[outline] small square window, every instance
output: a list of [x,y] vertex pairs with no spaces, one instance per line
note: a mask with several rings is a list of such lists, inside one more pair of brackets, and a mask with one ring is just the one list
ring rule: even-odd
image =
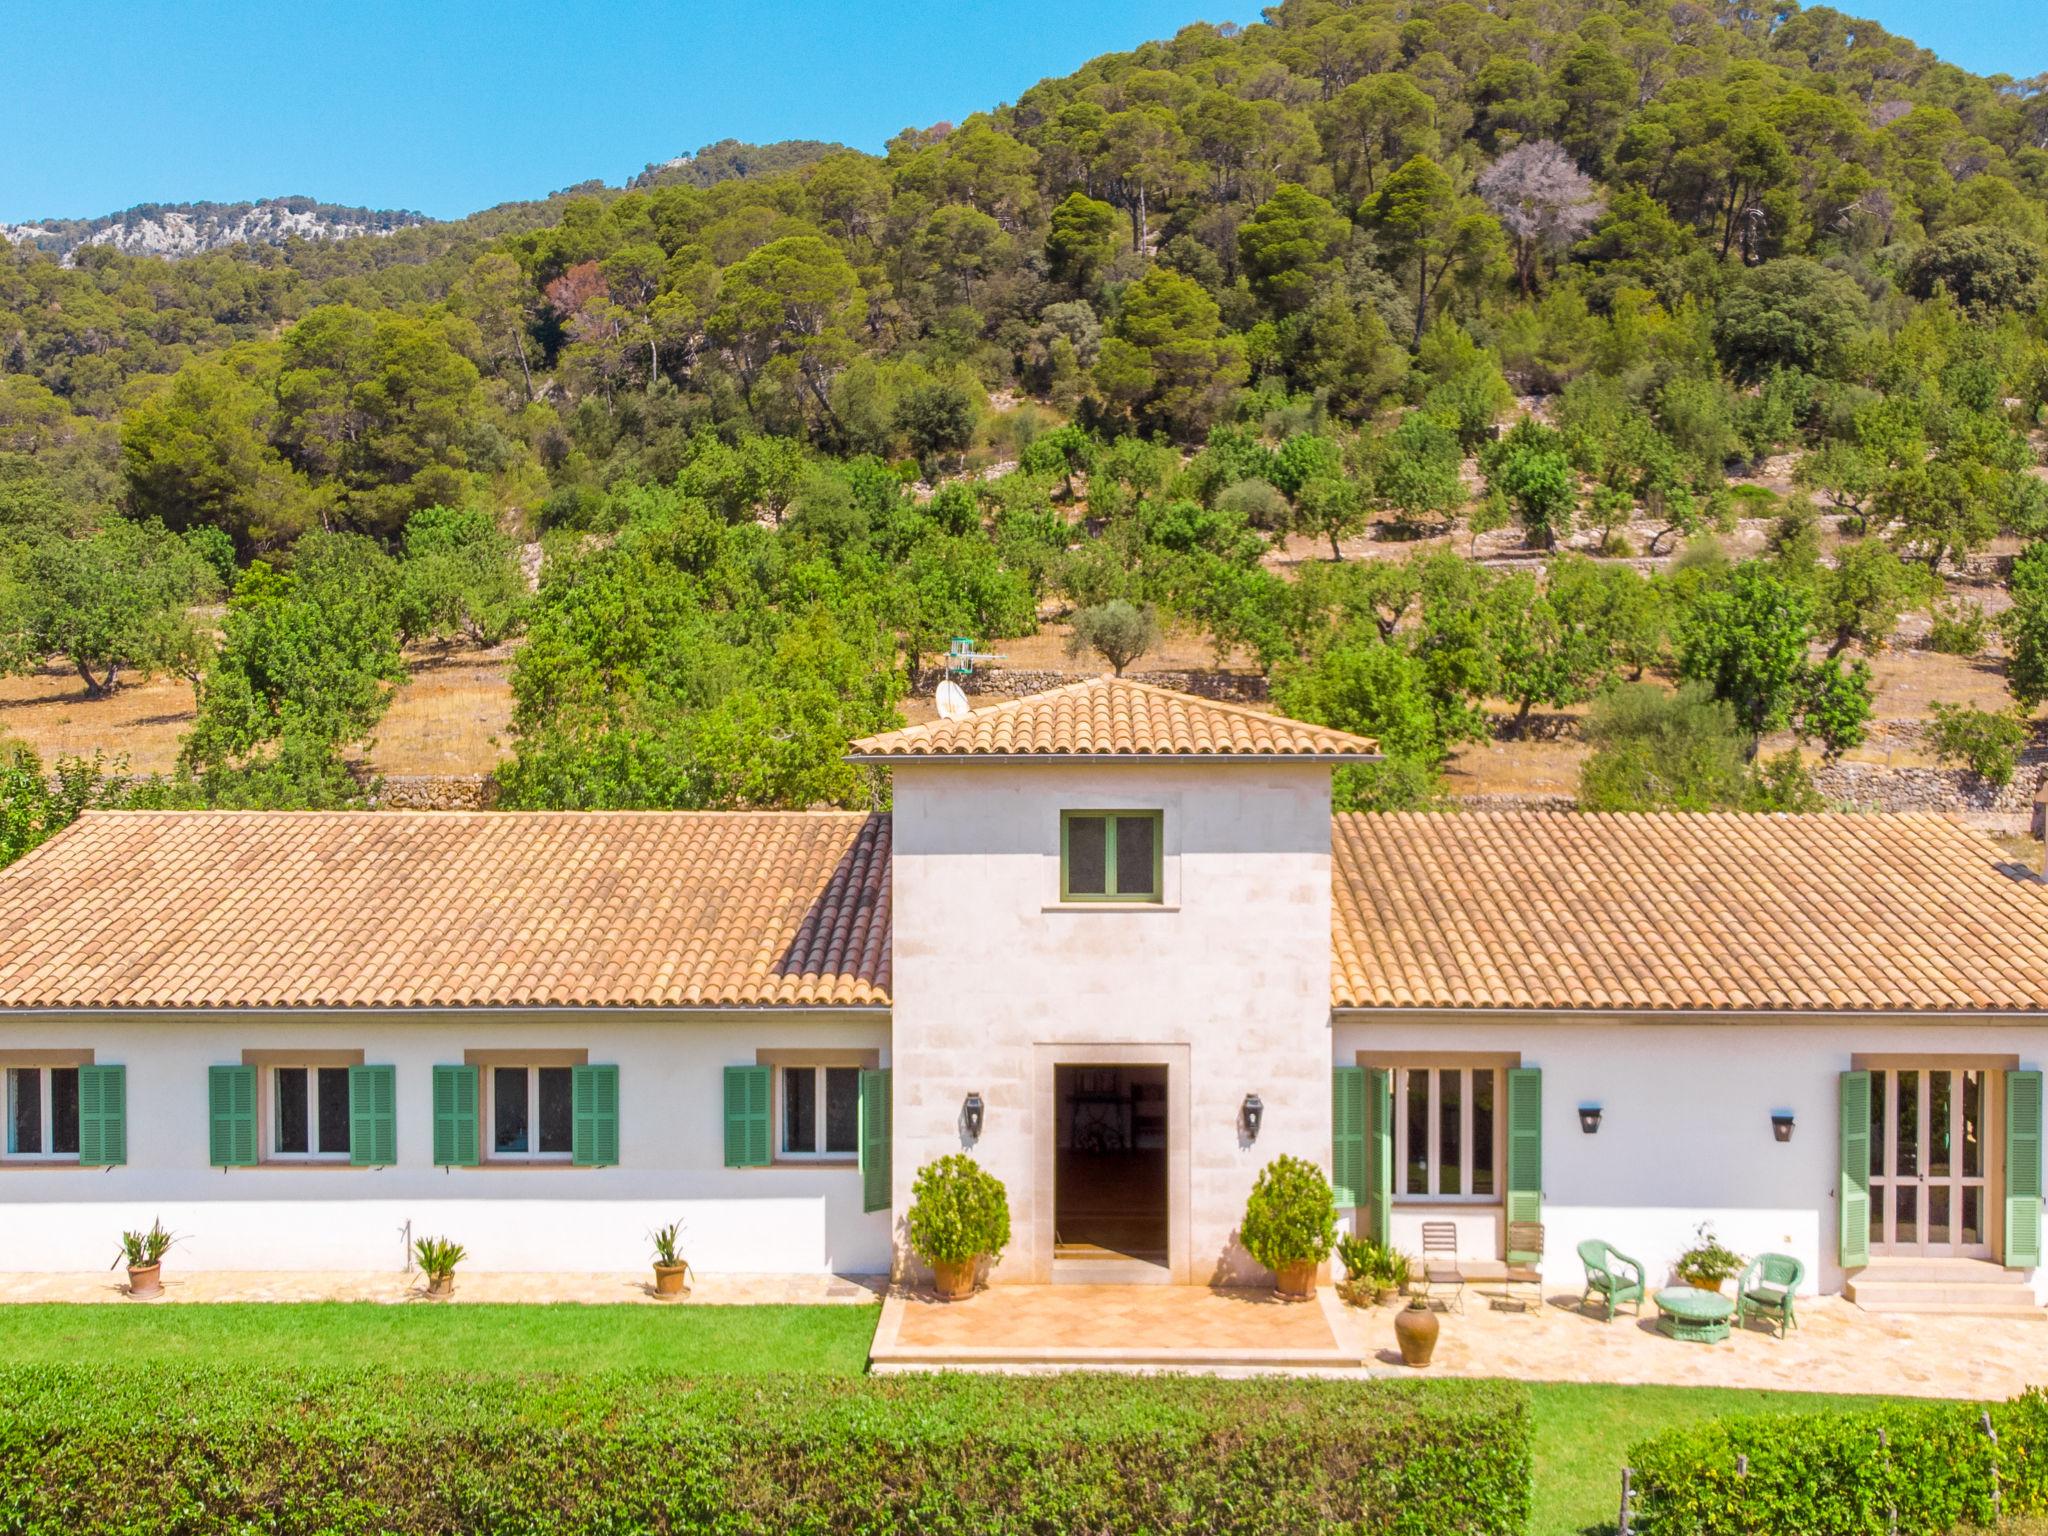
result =
[[489,1068],[490,1152],[494,1158],[518,1161],[559,1161],[571,1158],[574,1150],[574,1119],[573,1098],[574,1068],[563,1066],[527,1066],[503,1065]]
[[1158,811],[1068,812],[1062,814],[1061,900],[1071,901],[1158,902],[1162,899],[1162,813]]
[[860,1067],[791,1065],[777,1068],[780,1079],[780,1124],[777,1156],[784,1158],[850,1158],[858,1155]]
[[74,1067],[19,1067],[6,1069],[6,1117],[5,1156],[24,1158],[77,1158],[79,1147],[78,1069]]

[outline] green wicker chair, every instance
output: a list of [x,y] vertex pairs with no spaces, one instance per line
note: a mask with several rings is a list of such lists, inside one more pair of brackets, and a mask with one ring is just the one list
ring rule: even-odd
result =
[[1629,1303],[1638,1317],[1646,1295],[1644,1269],[1641,1262],[1621,1253],[1603,1240],[1589,1239],[1578,1244],[1576,1251],[1586,1271],[1586,1285],[1580,1303],[1581,1307],[1597,1296],[1604,1304],[1606,1321],[1612,1322],[1617,1304]]
[[1803,1264],[1796,1258],[1781,1254],[1766,1253],[1757,1255],[1744,1270],[1737,1285],[1738,1327],[1750,1316],[1755,1315],[1777,1323],[1780,1338],[1797,1326],[1795,1310],[1795,1292],[1804,1275]]

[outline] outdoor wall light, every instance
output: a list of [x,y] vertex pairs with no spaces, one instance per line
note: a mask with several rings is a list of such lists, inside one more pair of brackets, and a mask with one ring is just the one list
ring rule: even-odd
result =
[[1598,1134],[1603,1113],[1602,1107],[1597,1104],[1582,1104],[1578,1111],[1582,1132],[1588,1135]]
[[1775,1138],[1779,1142],[1788,1142],[1792,1139],[1795,1123],[1794,1113],[1789,1110],[1774,1110],[1771,1115],[1771,1121]]
[[1246,1141],[1251,1142],[1257,1139],[1263,1115],[1263,1101],[1257,1093],[1248,1093],[1242,1103],[1240,1117]]
[[965,1099],[962,1117],[964,1130],[969,1142],[978,1141],[982,1131],[984,1119],[984,1100],[979,1092],[970,1092]]

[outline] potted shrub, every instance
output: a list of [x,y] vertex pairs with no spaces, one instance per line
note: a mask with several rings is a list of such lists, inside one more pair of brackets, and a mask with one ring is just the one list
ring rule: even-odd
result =
[[1306,1160],[1284,1154],[1261,1171],[1250,1197],[1239,1237],[1251,1258],[1274,1272],[1280,1294],[1290,1299],[1308,1299],[1314,1296],[1316,1269],[1336,1247],[1336,1213],[1332,1188],[1321,1170]]
[[691,1268],[681,1254],[679,1245],[681,1225],[679,1221],[657,1229],[650,1235],[654,1249],[654,1291],[657,1298],[674,1299],[688,1294],[687,1278]]
[[162,1295],[161,1268],[163,1256],[177,1239],[157,1219],[147,1231],[124,1231],[114,1265],[126,1264],[129,1283],[129,1295],[136,1299],[153,1299]]
[[1675,1265],[1676,1274],[1682,1284],[1699,1290],[1719,1292],[1725,1282],[1740,1273],[1744,1262],[1740,1255],[1723,1245],[1714,1234],[1710,1223],[1703,1222],[1696,1230],[1694,1245],[1682,1254]]
[[933,1269],[937,1293],[945,1300],[963,1299],[975,1289],[979,1260],[998,1258],[1010,1239],[1010,1218],[1004,1185],[963,1152],[936,1159],[919,1170],[906,1220],[907,1239],[913,1251]]
[[430,1299],[446,1299],[452,1296],[456,1267],[468,1256],[462,1245],[446,1238],[424,1237],[415,1240],[414,1251],[416,1260],[427,1281],[426,1295]]
[[1407,1256],[1366,1238],[1346,1235],[1339,1238],[1336,1251],[1347,1275],[1339,1290],[1347,1301],[1355,1305],[1388,1304],[1396,1299],[1409,1278],[1410,1266]]

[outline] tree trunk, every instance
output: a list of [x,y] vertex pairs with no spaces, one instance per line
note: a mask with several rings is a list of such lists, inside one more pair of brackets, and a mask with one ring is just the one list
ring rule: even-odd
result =
[[521,363],[524,378],[525,398],[529,404],[534,398],[531,372],[524,346],[523,337],[515,327],[511,334],[515,344],[515,349]]
[[1328,532],[1333,561],[1342,562],[1343,558],[1339,544],[1339,538],[1337,530],[1333,527]]

